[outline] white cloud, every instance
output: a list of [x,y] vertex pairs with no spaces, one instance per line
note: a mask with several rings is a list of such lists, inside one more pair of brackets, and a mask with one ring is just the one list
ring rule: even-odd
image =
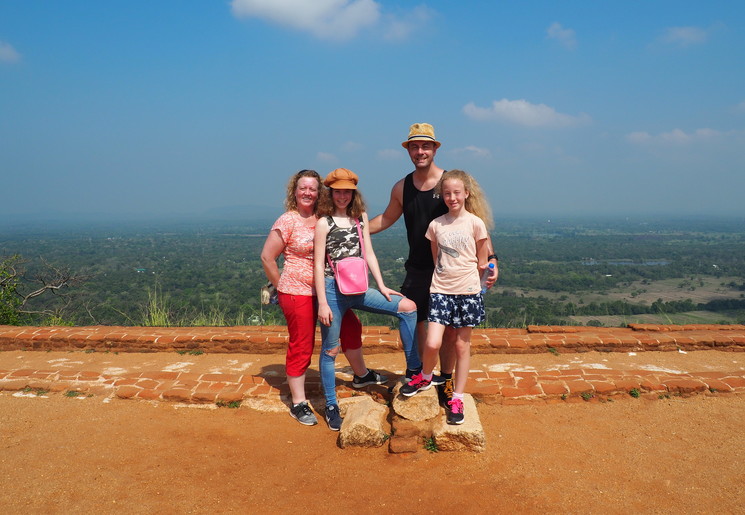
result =
[[554,22],[547,28],[547,35],[549,39],[555,39],[565,47],[569,49],[574,49],[577,45],[575,31],[571,29],[565,29],[559,22]]
[[699,44],[706,42],[708,35],[706,30],[696,27],[672,27],[665,30],[664,34],[661,37],[661,42],[682,47],[687,47],[692,45]]
[[636,144],[665,144],[684,145],[695,142],[713,139],[721,135],[722,133],[713,129],[705,128],[698,129],[689,133],[677,128],[669,132],[661,133],[657,135],[653,135],[646,132],[635,132],[631,133],[626,136],[627,141]]
[[420,29],[427,24],[433,15],[433,11],[425,6],[419,6],[414,8],[411,12],[406,15],[405,19],[397,18],[390,16],[386,16],[385,23],[386,27],[384,33],[384,39],[391,41],[402,41],[408,38],[414,30]]
[[390,21],[384,35],[384,38],[389,41],[404,41],[410,34],[415,26],[405,21],[395,19]]
[[401,149],[384,149],[377,152],[378,158],[386,160],[391,160],[398,159],[402,158],[405,154],[405,150]]
[[338,157],[335,155],[331,153],[323,152],[318,152],[316,156],[316,158],[320,161],[328,163],[334,163],[338,162]]
[[245,18],[255,17],[308,32],[319,38],[333,40],[347,40],[356,36],[360,30],[376,24],[380,17],[380,4],[372,0],[232,0],[231,6],[234,17]]
[[638,144],[643,144],[648,142],[652,140],[652,136],[646,132],[635,132],[629,133],[626,137],[627,141]]
[[363,149],[365,147],[361,144],[356,142],[350,141],[345,143],[342,146],[342,150],[345,152],[357,152]]
[[735,112],[744,113],[745,113],[745,101],[742,101],[734,107]]
[[465,147],[453,149],[452,152],[456,154],[466,154],[473,157],[482,158],[491,158],[492,154],[491,154],[490,150],[471,145]]
[[21,56],[14,48],[13,46],[0,40],[0,63],[14,63],[20,61]]
[[463,107],[464,114],[473,120],[486,121],[496,120],[529,127],[570,127],[584,125],[591,122],[591,118],[583,113],[577,116],[558,113],[555,109],[544,104],[532,104],[523,99],[515,100],[502,99],[493,102],[491,107],[484,108],[476,106],[472,101]]

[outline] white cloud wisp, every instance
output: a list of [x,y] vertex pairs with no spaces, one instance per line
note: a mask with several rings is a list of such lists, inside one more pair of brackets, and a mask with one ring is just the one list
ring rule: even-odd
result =
[[308,32],[321,39],[334,40],[347,40],[356,36],[361,29],[374,25],[380,19],[380,4],[372,0],[232,0],[231,7],[233,15],[238,18],[257,18]]
[[676,128],[669,132],[662,133],[655,135],[643,131],[630,133],[626,137],[627,141],[636,144],[663,144],[684,145],[699,141],[709,140],[722,134],[721,132],[707,128],[698,129],[690,133],[687,133],[680,129]]
[[705,43],[708,37],[707,31],[697,27],[673,27],[666,29],[660,40],[664,43],[685,48],[693,45]]
[[491,107],[478,107],[472,102],[465,105],[462,110],[469,118],[479,121],[499,121],[529,127],[551,127],[555,128],[580,126],[591,123],[591,118],[584,113],[575,116],[559,113],[555,109],[544,104],[533,104],[523,99],[515,100],[502,99],[493,102]]
[[0,41],[0,63],[7,63],[11,64],[20,61],[21,57],[14,47],[8,43]]
[[575,31],[571,29],[565,29],[559,22],[555,22],[549,26],[547,30],[547,38],[556,40],[565,47],[571,50],[576,48],[577,44]]

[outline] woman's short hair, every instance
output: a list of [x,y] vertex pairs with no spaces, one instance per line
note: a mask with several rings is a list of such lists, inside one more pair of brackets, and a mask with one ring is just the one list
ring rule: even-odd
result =
[[[287,195],[284,203],[286,211],[297,211],[297,206],[296,191],[299,180],[304,177],[308,177],[316,179],[318,186],[319,199],[321,193],[324,188],[321,177],[315,170],[304,169],[299,171],[290,178],[287,187]],[[314,213],[317,211],[318,205],[317,201],[314,207]]]

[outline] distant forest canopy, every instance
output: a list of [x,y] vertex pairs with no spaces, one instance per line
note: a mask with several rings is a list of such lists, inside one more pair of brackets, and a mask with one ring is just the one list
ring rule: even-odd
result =
[[[654,320],[658,323],[745,323],[745,224],[743,219],[647,219],[615,219],[538,220],[498,219],[492,236],[499,259],[500,277],[496,288],[485,297],[488,313],[486,325],[496,327],[523,327],[529,324],[614,325]],[[0,259],[18,255],[25,261],[16,289],[21,293],[31,291],[46,268],[67,269],[86,280],[61,291],[63,297],[51,293],[32,298],[18,322],[0,322],[29,324],[62,323],[81,325],[233,325],[284,324],[279,308],[259,304],[259,289],[267,282],[258,257],[273,219],[255,219],[248,221],[230,221],[70,225],[62,223],[51,226],[29,224],[3,228],[0,232]],[[397,290],[403,278],[407,246],[403,225],[399,222],[393,228],[372,237],[386,284]],[[361,313],[364,324],[394,325],[390,317]],[[6,296],[0,296],[0,303],[8,301]]]

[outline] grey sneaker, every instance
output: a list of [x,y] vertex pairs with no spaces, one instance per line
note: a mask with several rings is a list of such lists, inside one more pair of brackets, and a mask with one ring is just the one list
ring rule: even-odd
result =
[[334,404],[330,405],[327,405],[325,409],[325,418],[329,428],[333,431],[339,431],[341,427],[343,419],[342,418],[339,411],[338,405]]
[[306,400],[302,402],[297,404],[292,405],[290,409],[290,413],[292,417],[299,421],[302,425],[316,425],[318,421],[315,415],[312,411]]
[[388,380],[387,376],[378,373],[372,369],[368,369],[368,373],[362,377],[354,375],[352,384],[354,388],[362,388],[366,386],[375,384],[376,385],[384,384]]

